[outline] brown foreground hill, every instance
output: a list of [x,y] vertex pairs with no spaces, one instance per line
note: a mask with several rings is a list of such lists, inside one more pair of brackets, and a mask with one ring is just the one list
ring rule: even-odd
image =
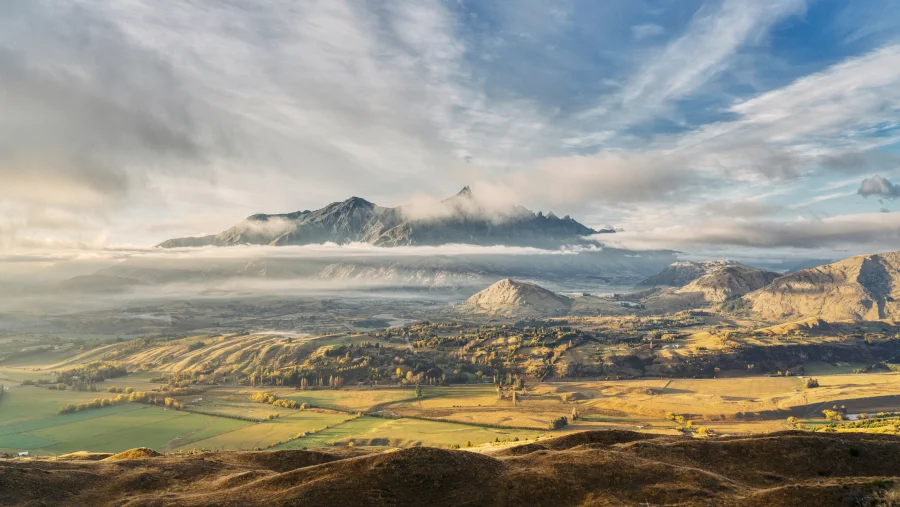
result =
[[372,452],[349,448],[321,451],[220,452],[113,460],[16,459],[0,461],[0,506],[244,506],[253,505],[280,506],[553,506],[855,506],[898,505],[888,501],[894,484],[900,484],[900,438],[886,435],[788,432],[748,437],[697,439],[617,431],[595,431],[574,434],[484,454],[422,447],[392,452]]

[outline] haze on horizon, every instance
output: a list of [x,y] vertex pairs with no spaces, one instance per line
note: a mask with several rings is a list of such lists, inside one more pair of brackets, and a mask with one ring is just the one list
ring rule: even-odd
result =
[[8,0],[0,7],[0,250],[31,253],[51,259],[61,251],[105,250],[124,257],[172,237],[218,233],[251,214],[316,209],[355,194],[383,206],[422,205],[471,185],[481,200],[570,215],[594,229],[610,224],[627,231],[601,241],[630,248],[672,248],[695,257],[839,257],[897,249],[900,221],[896,200],[900,193],[900,4],[886,0],[864,2],[808,0],[641,2],[523,2],[425,1],[408,4],[342,1],[190,2],[175,8],[147,0],[125,2]]

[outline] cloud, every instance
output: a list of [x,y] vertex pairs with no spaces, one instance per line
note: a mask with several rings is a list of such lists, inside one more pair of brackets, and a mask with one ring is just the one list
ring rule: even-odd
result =
[[872,197],[876,197],[884,199],[893,199],[900,196],[900,185],[895,185],[885,178],[875,174],[875,176],[863,180],[857,192],[857,194],[865,198]]
[[757,145],[785,160],[781,168],[769,172],[770,176],[782,176],[812,171],[820,166],[845,170],[857,170],[893,159],[894,155],[869,152],[875,148],[894,143],[899,139],[892,130],[900,103],[900,45],[892,45],[836,64],[821,71],[801,78],[784,87],[735,103],[730,109],[736,119],[706,125],[680,138],[677,143],[683,148],[709,152],[739,150],[741,146]]
[[[747,197],[746,188],[760,193],[791,187],[797,192],[794,202],[815,203],[804,177],[882,173],[899,159],[883,147],[900,141],[900,45],[888,37],[861,37],[853,47],[837,52],[783,51],[784,39],[767,35],[806,8],[804,0],[708,1],[698,9],[675,2],[648,17],[643,5],[533,2],[515,7],[426,0],[411,6],[341,0],[322,2],[182,2],[176,10],[152,0],[59,3],[52,0],[7,0],[0,5],[0,243],[97,244],[100,240],[154,244],[158,237],[220,231],[254,212],[276,213],[319,207],[355,194],[391,207],[406,203],[417,215],[432,216],[435,201],[468,183],[493,209],[502,210],[515,204],[593,218],[632,230],[652,228],[661,223],[693,223],[692,213],[712,213],[756,220],[797,212]],[[745,70],[759,80],[735,76]]]
[[195,166],[203,165],[202,128],[192,113],[196,101],[183,90],[183,83],[170,64],[156,54],[133,43],[119,28],[91,9],[76,4],[58,5],[52,9],[44,2],[12,1],[0,6],[0,73],[3,77],[3,92],[0,96],[0,177],[5,182],[0,188],[0,198],[68,208],[97,208],[124,198],[139,175],[132,173],[132,167],[147,163],[164,172],[174,160],[188,161]]
[[745,2],[738,0],[725,0],[717,9],[701,7],[691,21],[685,32],[652,57],[642,63],[636,73],[627,80],[618,94],[601,101],[600,105],[585,113],[584,116],[601,118],[618,125],[630,125],[646,120],[664,111],[672,102],[692,94],[728,67],[732,59],[743,46],[758,42],[771,26],[784,18],[801,12],[805,6],[804,0],[776,0],[753,2]]
[[95,214],[94,218],[116,220],[120,210],[141,205],[144,220],[170,221],[180,214],[203,212],[223,203],[210,201],[207,191],[169,193],[162,190],[197,185],[228,188],[241,200],[260,208],[273,205],[292,210],[346,197],[350,192],[373,198],[418,190],[436,193],[455,178],[449,170],[470,155],[486,170],[531,158],[545,145],[543,119],[529,101],[517,97],[487,96],[481,81],[466,64],[467,42],[457,36],[458,19],[445,3],[435,0],[401,8],[339,0],[301,4],[280,0],[262,6],[202,0],[171,9],[151,0],[122,3],[77,3],[61,6],[48,0],[11,0],[0,5],[0,111],[0,201],[22,207],[41,206]]
[[745,220],[725,218],[712,218],[683,225],[665,226],[637,233],[628,232],[617,234],[615,238],[603,238],[618,245],[634,248],[677,248],[694,249],[726,246],[748,248],[798,248],[802,249],[835,248],[859,251],[886,249],[896,249],[897,242],[900,238],[900,213],[872,213],[840,216],[819,219],[798,219],[790,221],[768,220]]
[[756,218],[772,216],[784,211],[784,207],[780,205],[756,200],[744,199],[733,201],[714,201],[704,204],[700,213],[710,216],[725,216],[735,218]]
[[649,23],[651,24],[646,24],[636,25],[631,27],[632,34],[635,39],[641,40],[658,36],[665,33],[665,28],[657,24]]

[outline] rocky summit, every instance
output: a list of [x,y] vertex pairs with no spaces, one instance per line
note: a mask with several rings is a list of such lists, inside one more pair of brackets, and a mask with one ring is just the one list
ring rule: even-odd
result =
[[161,248],[212,246],[226,246],[248,244],[281,246],[315,244],[329,242],[341,244],[359,242],[388,247],[397,246],[457,244],[523,246],[545,248],[556,248],[562,245],[584,243],[584,236],[600,233],[612,233],[612,229],[594,230],[567,216],[560,218],[552,213],[533,212],[522,206],[495,207],[479,200],[468,186],[461,191],[452,197],[425,207],[383,207],[358,197],[352,197],[342,202],[336,202],[314,211],[307,210],[284,214],[256,214],[221,233],[207,236],[170,239],[159,244]]

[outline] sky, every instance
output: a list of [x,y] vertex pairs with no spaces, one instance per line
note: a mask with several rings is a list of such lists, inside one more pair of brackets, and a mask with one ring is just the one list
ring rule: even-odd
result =
[[105,249],[125,245],[148,247],[172,237],[216,233],[252,214],[313,209],[357,195],[387,207],[454,194],[466,184],[481,198],[514,201],[531,209],[570,215],[589,226],[624,228],[610,244],[632,248],[673,248],[695,256],[775,255],[838,258],[851,254],[900,249],[900,2],[893,0],[713,0],[544,1],[420,0],[415,2],[252,0],[5,0],[0,3],[0,249]]

